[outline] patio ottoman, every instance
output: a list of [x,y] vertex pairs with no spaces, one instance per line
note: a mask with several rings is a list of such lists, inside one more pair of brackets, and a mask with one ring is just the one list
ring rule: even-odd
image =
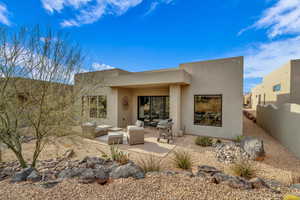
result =
[[84,123],[81,125],[82,131],[82,136],[85,137],[89,138],[93,138],[95,137],[95,133],[96,123],[92,122],[86,122],[88,123]]
[[95,130],[95,136],[98,137],[105,135],[109,134],[108,133],[109,128],[113,127],[109,125],[100,125],[96,127]]
[[108,141],[107,141],[109,145],[118,144],[123,144],[123,137],[124,133],[120,131],[118,132],[109,132],[108,135]]

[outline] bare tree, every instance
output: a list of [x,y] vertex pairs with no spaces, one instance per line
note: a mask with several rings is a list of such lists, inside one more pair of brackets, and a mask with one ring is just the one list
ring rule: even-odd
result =
[[15,32],[11,32],[3,28],[0,31],[0,142],[4,143],[9,149],[13,151],[22,167],[27,167],[27,163],[23,156],[21,136],[24,134],[24,130],[28,130],[36,138],[35,143],[35,149],[32,156],[31,166],[35,168],[36,162],[46,143],[48,136],[59,131],[72,123],[72,117],[74,97],[73,89],[71,85],[74,75],[82,68],[83,58],[80,48],[68,39],[67,35],[60,32],[55,32],[50,29],[45,31],[41,30],[39,26],[32,28],[22,28]]

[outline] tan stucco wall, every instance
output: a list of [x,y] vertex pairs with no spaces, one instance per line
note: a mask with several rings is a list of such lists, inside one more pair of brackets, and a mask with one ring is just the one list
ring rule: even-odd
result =
[[[190,86],[182,86],[181,113],[182,122],[181,126],[185,128],[186,133],[198,135],[204,135],[225,138],[233,138],[239,135],[242,135],[242,115],[243,93],[243,57],[235,57],[237,58],[232,58],[201,62],[183,64],[179,67],[185,69],[188,73],[192,74],[192,81]],[[198,94],[222,94],[222,100],[223,98],[222,107],[223,111],[222,113],[223,127],[215,127],[194,125],[194,95]]]
[[278,140],[287,148],[292,152],[300,159],[300,131],[299,127],[300,117],[300,104],[291,104],[287,103],[285,104],[281,104],[278,108],[274,105],[270,105],[260,106],[257,107],[257,123],[267,131],[267,132]]
[[291,89],[290,87],[291,92],[290,103],[295,103],[300,104],[300,61],[299,59],[297,60],[292,60],[291,63]]
[[[252,108],[256,110],[256,107],[259,103],[259,95],[261,95],[261,104],[271,104],[279,105],[288,102],[290,102],[291,80],[291,62],[288,62],[288,63],[276,70],[272,72],[263,78],[263,82],[252,89]],[[273,91],[273,86],[278,85],[276,84],[281,84],[281,90],[276,92]]]

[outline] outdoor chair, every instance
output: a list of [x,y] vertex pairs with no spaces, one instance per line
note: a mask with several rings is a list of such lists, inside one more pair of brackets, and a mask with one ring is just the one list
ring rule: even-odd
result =
[[127,136],[128,144],[131,145],[140,144],[144,144],[144,129],[143,127],[133,126],[128,126],[127,129]]
[[159,143],[160,139],[166,139],[168,144],[171,141],[169,140],[173,140],[172,125],[173,125],[172,120],[173,119],[168,119],[170,120],[160,120],[157,126],[158,132],[158,136],[157,140]]

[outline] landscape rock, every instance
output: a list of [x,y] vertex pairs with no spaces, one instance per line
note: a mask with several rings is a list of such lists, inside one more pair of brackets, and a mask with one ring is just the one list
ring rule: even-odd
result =
[[300,184],[294,184],[290,186],[290,188],[300,190]]
[[86,157],[78,163],[81,164],[86,164],[84,165],[88,168],[95,168],[99,165],[104,165],[106,162],[106,160],[99,157],[87,157],[89,156]]
[[41,183],[40,186],[46,189],[49,189],[55,186],[62,181],[59,179],[55,180],[52,180],[44,182]]
[[269,188],[269,187],[265,182],[263,179],[256,177],[257,178],[253,178],[248,181],[252,184],[252,186],[253,188],[258,189],[265,188]]
[[18,182],[26,181],[27,178],[31,173],[34,169],[30,167],[23,169],[19,172],[18,172],[12,177],[11,182],[15,183]]
[[246,137],[244,137],[241,141],[241,146],[245,152],[249,155],[250,159],[255,160],[261,160],[265,157],[265,153],[263,141],[257,138],[248,136]]
[[202,166],[198,166],[198,169],[197,176],[200,176],[204,174],[208,174],[208,175],[212,176],[217,173],[218,173],[222,172],[214,167],[205,165],[200,165]]
[[229,186],[230,187],[237,189],[252,189],[252,184],[248,181],[240,177],[233,176],[221,173],[217,173],[213,175],[213,177],[215,181],[215,183],[219,184],[221,183]]
[[70,169],[66,169],[62,171],[58,174],[58,177],[63,179],[68,178],[72,178],[80,176],[81,174],[85,169],[86,168],[68,168]]
[[89,169],[85,169],[81,172],[79,180],[80,183],[88,184],[89,183],[93,183],[96,179],[95,180],[95,175],[93,169],[87,168]]
[[34,169],[29,175],[26,180],[29,181],[33,182],[37,182],[41,180],[42,178],[42,177],[37,170]]
[[215,150],[216,154],[216,157],[219,162],[223,162],[227,164],[233,163],[239,160],[245,160],[249,159],[249,156],[241,147],[239,143],[229,142],[227,143],[222,143],[216,146]]
[[113,169],[110,174],[110,177],[114,179],[125,178],[132,177],[138,179],[144,178],[145,176],[144,172],[136,165],[134,163],[130,162],[125,165],[120,166]]

